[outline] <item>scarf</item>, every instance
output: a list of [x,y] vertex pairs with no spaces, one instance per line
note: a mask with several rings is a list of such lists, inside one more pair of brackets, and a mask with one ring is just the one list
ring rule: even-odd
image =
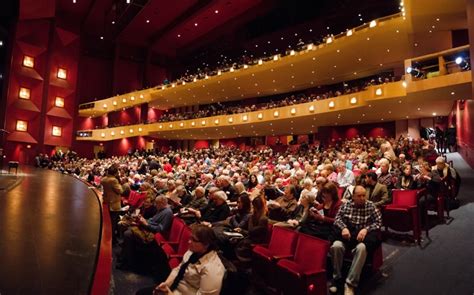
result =
[[170,287],[170,290],[174,291],[178,286],[180,281],[183,279],[186,270],[189,265],[190,264],[194,264],[198,262],[200,258],[201,258],[205,255],[211,251],[209,250],[202,254],[194,253],[193,253],[187,261],[182,264],[178,272],[178,273]]

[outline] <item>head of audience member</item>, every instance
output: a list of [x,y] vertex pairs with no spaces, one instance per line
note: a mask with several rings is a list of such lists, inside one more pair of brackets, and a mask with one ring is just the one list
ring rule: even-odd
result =
[[366,163],[362,163],[359,165],[359,169],[361,172],[361,174],[365,175],[368,171],[368,165]]
[[402,170],[403,168],[403,175],[407,177],[412,175],[412,166],[409,164],[404,164]]
[[192,233],[189,242],[189,250],[194,253],[199,254],[203,254],[211,250],[217,250],[217,238],[213,229],[207,226],[199,224],[195,224],[191,226]]
[[267,211],[266,204],[264,196],[256,196],[252,201],[252,219],[253,217],[254,221],[258,221],[262,216],[266,215]]
[[242,214],[246,214],[250,212],[251,208],[251,202],[249,196],[245,194],[246,195],[240,195],[237,200],[237,210]]
[[218,190],[220,191],[216,191],[213,195],[214,203],[217,205],[215,206],[220,206],[226,203],[227,199],[227,197],[226,192]]
[[338,171],[342,174],[344,174],[346,171],[345,161],[341,161],[338,166]]
[[378,178],[376,173],[374,172],[370,172],[366,174],[366,185],[371,186],[375,186],[375,185],[377,182],[377,178]]
[[389,160],[388,160],[384,158],[382,158],[379,162],[379,166],[381,170],[381,173],[384,174],[388,173],[389,171],[390,164]]
[[366,194],[366,190],[363,186],[359,185],[357,185],[354,189],[352,197],[352,200],[355,206],[358,207],[363,207],[365,204],[367,199]]
[[296,186],[292,185],[288,185],[290,186],[286,186],[284,193],[285,198],[288,200],[292,200],[296,198],[297,196],[297,191]]
[[445,160],[443,156],[442,158],[441,156],[436,158],[436,166],[438,170],[443,170],[446,166]]
[[307,190],[311,191],[313,187],[313,181],[309,178],[305,178],[303,182],[303,188]]
[[315,200],[315,196],[312,192],[308,192],[304,194],[301,194],[300,200],[299,200],[301,205],[305,208],[307,208],[311,207]]
[[197,186],[194,192],[194,194],[196,199],[199,199],[205,196],[205,189],[201,186]]
[[405,162],[406,158],[405,154],[401,153],[398,158],[399,158],[401,164],[403,164]]
[[327,183],[327,178],[323,176],[320,176],[316,178],[316,186],[318,190],[322,190],[323,186]]
[[258,179],[256,174],[251,174],[249,180],[249,188],[253,188],[257,186],[258,184]]
[[335,184],[331,182],[326,182],[328,183],[325,183],[321,190],[321,192],[323,199],[324,202],[327,203],[337,202],[339,198],[338,195],[338,189],[336,185]]
[[164,209],[164,208],[168,207],[168,201],[167,197],[163,195],[159,195],[159,196],[155,198],[155,205],[158,210]]
[[107,170],[107,174],[110,176],[117,176],[118,174],[118,170],[116,166],[117,165],[114,165],[110,166]]
[[275,186],[280,189],[282,189],[284,185],[283,184],[283,179],[281,178],[277,178],[275,181]]
[[234,187],[236,190],[237,194],[241,194],[241,193],[245,192],[245,187],[243,183],[241,182],[237,182],[234,186]]

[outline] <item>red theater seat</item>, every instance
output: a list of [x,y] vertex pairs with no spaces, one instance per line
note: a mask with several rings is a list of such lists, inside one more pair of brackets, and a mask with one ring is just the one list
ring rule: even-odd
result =
[[174,217],[172,223],[169,233],[156,233],[155,236],[155,241],[156,241],[158,245],[167,244],[168,244],[174,247],[178,245],[180,241],[181,235],[183,231],[183,230],[186,226],[185,222],[181,219],[177,217]]
[[389,227],[390,228],[397,231],[403,232],[412,231],[414,240],[420,244],[421,242],[421,226],[420,211],[418,205],[418,196],[419,194],[417,190],[392,190],[392,204],[387,205],[383,211],[382,209],[383,223],[387,232]]
[[326,268],[326,264],[329,247],[329,242],[304,234],[299,234],[294,259],[282,259],[277,263],[278,269],[277,282],[279,289],[283,291],[283,294],[310,294],[327,295]]
[[138,208],[142,206],[145,199],[147,193],[145,192],[143,192],[131,191],[128,199],[127,204],[134,208]]
[[182,232],[178,246],[176,250],[168,244],[163,244],[162,247],[163,250],[167,256],[169,260],[169,264],[171,268],[178,266],[182,259],[184,254],[188,251],[189,247],[189,241],[191,237],[192,233],[191,229],[187,226],[183,228]]
[[274,262],[280,259],[293,257],[297,239],[298,233],[295,231],[281,227],[273,227],[272,233],[269,245],[266,247],[258,245],[253,248],[252,269],[261,276],[264,281],[270,284],[271,279],[274,275]]

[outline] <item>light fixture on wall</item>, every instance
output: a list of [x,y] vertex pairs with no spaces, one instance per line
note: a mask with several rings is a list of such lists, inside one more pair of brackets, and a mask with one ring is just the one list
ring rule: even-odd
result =
[[292,108],[290,112],[293,116],[294,115],[296,114],[296,108]]
[[55,106],[57,107],[64,108],[64,98],[62,97],[56,97],[55,100]]
[[52,135],[58,137],[60,137],[62,134],[62,128],[58,126],[53,126],[52,129]]
[[357,98],[356,97],[352,97],[350,100],[351,105],[352,104],[356,104],[357,102]]
[[26,100],[30,99],[30,90],[29,88],[21,87],[20,87],[19,94],[19,98],[24,99],[28,99]]
[[315,108],[314,105],[312,105],[309,107],[309,111],[311,112],[314,112]]
[[375,95],[380,96],[384,93],[383,92],[382,88],[377,88],[375,91]]
[[17,120],[16,123],[16,130],[19,131],[25,131],[26,133],[28,126],[28,125],[27,121],[21,120]]
[[34,66],[34,58],[30,56],[26,55],[25,54],[23,61],[23,66],[30,68],[33,68]]
[[262,119],[263,117],[263,113],[259,113],[257,117],[259,118],[257,119]]
[[275,117],[279,117],[279,111],[277,110],[276,111],[275,110],[273,114],[274,116]]
[[334,108],[335,106],[335,102],[334,101],[330,101],[329,104],[329,108]]
[[67,70],[62,68],[59,68],[57,72],[57,78],[65,80],[66,78],[67,80]]

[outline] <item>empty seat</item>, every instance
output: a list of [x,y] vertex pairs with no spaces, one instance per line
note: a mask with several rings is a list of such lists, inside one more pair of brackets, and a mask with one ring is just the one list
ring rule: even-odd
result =
[[183,256],[189,248],[189,241],[191,237],[192,233],[191,229],[189,227],[185,226],[182,231],[182,232],[179,243],[176,250],[168,244],[163,244],[162,247],[163,250],[167,256],[169,260],[169,265],[172,269],[173,268],[179,265],[182,260]]
[[159,246],[166,243],[167,244],[171,245],[173,247],[177,247],[180,241],[181,235],[183,230],[186,226],[185,222],[181,219],[177,217],[173,217],[173,219],[171,227],[169,232],[165,233],[156,233],[155,236],[155,240]]
[[327,294],[326,269],[326,262],[329,249],[329,242],[304,234],[299,234],[295,254],[293,259],[282,259],[277,262],[278,269],[277,282],[278,287],[285,294],[314,294],[323,295]]

